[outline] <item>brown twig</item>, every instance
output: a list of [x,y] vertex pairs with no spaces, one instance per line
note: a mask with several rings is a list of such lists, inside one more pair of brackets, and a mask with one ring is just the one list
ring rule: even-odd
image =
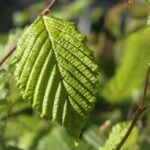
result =
[[[47,15],[50,11],[53,6],[54,6],[57,1],[58,0],[52,0],[48,6],[44,9],[40,15],[41,16]],[[15,50],[16,50],[17,46],[14,46],[13,48],[8,51],[0,61],[0,66],[10,57]]]
[[40,16],[44,16],[48,14],[53,6],[56,4],[57,0],[52,0],[50,4],[41,12]]
[[146,77],[144,87],[143,96],[140,103],[140,106],[139,106],[141,109],[145,107],[145,100],[148,88],[148,84],[150,75],[150,62],[148,65],[148,68]]
[[141,115],[147,108],[140,109],[138,108],[133,119],[129,128],[128,129],[128,130],[125,135],[121,140],[121,141],[117,146],[115,150],[120,150],[121,148],[124,144],[131,133],[135,125],[139,119]]
[[130,6],[131,5],[136,1],[134,0],[127,0],[127,2]]
[[15,46],[7,52],[2,58],[0,61],[0,66],[9,58],[16,49],[18,47]]
[[143,96],[136,111],[133,119],[129,128],[127,132],[120,142],[115,149],[116,150],[120,150],[120,149],[124,144],[131,133],[135,125],[141,116],[144,111],[148,109],[145,107],[145,99],[147,92],[149,79],[150,73],[150,65],[149,63],[148,68],[145,81],[144,87]]

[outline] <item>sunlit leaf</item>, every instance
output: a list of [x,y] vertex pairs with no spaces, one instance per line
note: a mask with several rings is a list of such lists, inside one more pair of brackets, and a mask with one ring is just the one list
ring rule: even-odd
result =
[[93,54],[90,49],[87,48],[85,39],[75,28],[74,24],[66,21],[61,20],[52,16],[48,17],[44,16],[42,17],[38,17],[25,33],[19,41],[17,47],[17,51],[15,59],[16,63],[16,69],[15,73],[18,86],[21,90],[24,99],[30,100],[31,104],[35,108],[40,112],[41,116],[47,118],[53,122],[57,122],[62,125],[66,127],[70,134],[78,138],[80,132],[84,125],[87,119],[89,113],[92,109],[95,103],[96,86],[97,80],[96,70],[97,66],[94,62]]

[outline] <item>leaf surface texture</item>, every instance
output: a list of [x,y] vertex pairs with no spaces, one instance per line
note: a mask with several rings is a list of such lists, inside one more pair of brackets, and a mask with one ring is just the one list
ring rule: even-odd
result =
[[30,100],[31,104],[35,108],[40,112],[41,116],[58,123],[66,127],[70,134],[78,138],[80,132],[84,125],[87,119],[89,113],[93,107],[95,102],[96,87],[97,79],[97,66],[94,62],[93,54],[91,50],[87,48],[85,39],[75,28],[74,24],[70,22],[61,20],[52,16],[48,17],[44,16],[42,17],[38,17],[34,22],[24,34],[19,41],[17,47],[17,52],[15,57],[16,67],[15,74],[18,86],[21,90],[24,99]]

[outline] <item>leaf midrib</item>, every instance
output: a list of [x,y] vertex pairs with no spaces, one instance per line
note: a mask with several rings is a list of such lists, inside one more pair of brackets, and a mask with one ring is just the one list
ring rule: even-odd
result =
[[45,21],[44,16],[42,16],[41,19],[45,28],[47,34],[49,38],[49,42],[51,42],[52,46],[52,50],[56,60],[56,65],[61,76],[60,81],[62,84],[65,90],[67,96],[66,97],[66,101],[64,103],[63,109],[62,113],[63,111],[62,118],[62,123],[66,122],[65,121],[65,114],[66,116],[65,112],[66,114],[65,110],[66,112],[65,108],[66,110],[65,105],[68,100],[69,103],[68,93],[65,86],[64,81],[63,83],[61,72],[58,64],[58,60],[57,59],[55,50],[53,41],[51,36],[48,31],[46,22]]

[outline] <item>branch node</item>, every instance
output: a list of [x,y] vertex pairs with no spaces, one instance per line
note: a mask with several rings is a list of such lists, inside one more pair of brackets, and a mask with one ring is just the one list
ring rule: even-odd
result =
[[40,16],[44,16],[48,14],[51,10],[53,6],[54,6],[57,1],[58,0],[52,0],[50,4],[41,12]]

